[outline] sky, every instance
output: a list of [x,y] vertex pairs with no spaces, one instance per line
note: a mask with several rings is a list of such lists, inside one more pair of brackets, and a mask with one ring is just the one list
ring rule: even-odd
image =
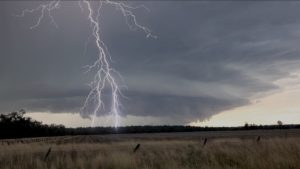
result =
[[[158,38],[147,38],[142,31],[129,29],[121,13],[112,6],[104,6],[101,17],[101,35],[109,50],[112,57],[112,66],[124,77],[119,81],[124,96],[121,100],[123,105],[121,115],[121,125],[182,125],[187,124],[205,126],[233,126],[242,125],[246,122],[260,124],[275,124],[279,119],[286,123],[300,123],[300,117],[300,69],[300,42],[300,2],[291,1],[172,1],[128,1],[132,6],[145,5],[149,10],[142,8],[133,10],[138,21],[149,28]],[[16,17],[25,8],[35,8],[41,1],[0,1],[0,112],[4,113],[24,109],[28,112],[26,115],[45,123],[63,124],[69,127],[90,126],[91,120],[80,115],[79,111],[90,89],[88,85],[93,76],[93,72],[86,73],[84,66],[91,65],[96,58],[97,52],[91,36],[91,29],[87,17],[87,10],[81,11],[76,1],[63,1],[61,8],[56,10],[52,14],[58,27],[53,26],[49,17],[42,20],[40,26],[34,29],[30,29],[36,22],[40,13],[29,14],[23,17]],[[97,126],[106,126],[113,125],[113,118],[106,114],[98,112]]]

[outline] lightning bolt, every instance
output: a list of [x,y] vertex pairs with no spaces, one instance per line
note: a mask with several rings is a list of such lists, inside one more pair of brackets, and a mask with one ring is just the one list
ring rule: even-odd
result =
[[[79,112],[83,115],[87,112],[92,115],[92,119],[91,126],[94,127],[95,125],[95,120],[98,114],[105,112],[105,104],[103,100],[104,92],[108,87],[111,98],[110,101],[110,108],[108,111],[109,114],[113,115],[114,119],[114,126],[117,127],[119,126],[120,116],[120,110],[122,105],[120,99],[122,95],[119,84],[117,81],[116,76],[122,76],[110,65],[111,59],[108,48],[102,40],[101,35],[100,27],[100,23],[99,19],[101,15],[101,10],[104,5],[110,5],[115,6],[117,10],[121,11],[122,15],[125,17],[126,23],[131,30],[139,29],[145,32],[147,38],[149,37],[156,38],[147,27],[143,26],[139,24],[132,10],[139,8],[144,8],[148,10],[145,6],[140,6],[134,7],[126,4],[122,2],[107,0],[102,0],[96,1],[99,3],[96,10],[92,7],[92,3],[88,0],[79,0],[78,4],[81,10],[81,11],[85,11],[83,5],[85,5],[88,11],[88,18],[92,31],[92,36],[98,50],[97,60],[91,65],[86,66],[87,72],[91,72],[93,70],[97,70],[92,81],[90,84],[91,89],[85,100],[83,105]],[[41,22],[47,15],[51,18],[51,22],[57,27],[57,25],[52,15],[53,11],[61,7],[61,0],[54,0],[40,5],[36,8],[32,9],[27,9],[23,10],[21,15],[17,16],[24,17],[28,13],[32,13],[39,12],[41,13],[35,25],[31,26],[30,29],[33,29],[39,26]]]

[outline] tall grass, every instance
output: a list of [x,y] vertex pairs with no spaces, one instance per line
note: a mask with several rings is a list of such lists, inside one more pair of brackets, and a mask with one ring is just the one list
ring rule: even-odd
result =
[[[0,145],[0,168],[3,169],[230,169],[300,169],[300,138],[275,138],[263,139],[257,144],[256,138],[247,140],[233,139],[210,139],[208,144],[203,147],[203,140],[151,140],[138,141],[143,146],[133,154],[132,149],[138,145],[135,141],[125,141],[101,143],[67,143],[63,144],[45,143],[27,143],[25,144],[19,143],[12,145]],[[44,160],[46,154],[51,146],[51,155],[47,154],[47,160]]]

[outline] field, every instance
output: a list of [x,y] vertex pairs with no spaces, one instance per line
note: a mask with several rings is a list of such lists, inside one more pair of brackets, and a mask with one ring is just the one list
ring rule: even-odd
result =
[[90,136],[68,136],[62,137],[40,138],[5,140],[0,141],[0,168],[3,169],[224,169],[228,168],[243,169],[300,169],[300,130],[292,129],[290,130],[269,130],[209,132],[173,133],[139,134],[104,135]]

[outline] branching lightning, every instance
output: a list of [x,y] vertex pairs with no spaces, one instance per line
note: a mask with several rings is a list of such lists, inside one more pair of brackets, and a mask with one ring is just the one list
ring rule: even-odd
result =
[[[85,100],[80,113],[83,114],[88,111],[92,116],[92,120],[91,127],[95,126],[95,120],[98,114],[105,112],[105,104],[103,100],[104,94],[104,90],[109,89],[111,98],[110,99],[110,108],[107,112],[113,116],[115,121],[114,127],[119,127],[120,111],[121,105],[120,98],[122,95],[119,85],[115,76],[120,74],[110,65],[110,55],[107,47],[101,38],[100,23],[99,19],[101,14],[101,10],[104,5],[110,5],[115,6],[118,11],[119,9],[125,18],[126,22],[130,29],[139,29],[145,32],[146,37],[154,37],[151,32],[148,28],[143,26],[138,23],[136,17],[133,12],[133,10],[142,7],[148,9],[143,6],[133,7],[126,4],[122,2],[113,1],[109,0],[101,0],[97,1],[98,5],[96,10],[92,7],[92,3],[88,0],[79,0],[78,4],[81,10],[84,11],[84,5],[88,11],[88,18],[92,31],[92,36],[96,45],[98,52],[97,60],[91,65],[86,66],[88,72],[95,70],[96,72],[94,76],[93,80],[90,84],[91,89],[88,95]],[[23,17],[28,13],[32,13],[39,12],[41,13],[35,25],[34,25],[29,28],[33,29],[39,26],[41,22],[45,17],[46,13],[51,19],[51,21],[57,28],[57,25],[52,15],[53,10],[60,8],[62,1],[60,0],[54,0],[41,5],[36,8],[32,9],[25,9],[20,16]]]

